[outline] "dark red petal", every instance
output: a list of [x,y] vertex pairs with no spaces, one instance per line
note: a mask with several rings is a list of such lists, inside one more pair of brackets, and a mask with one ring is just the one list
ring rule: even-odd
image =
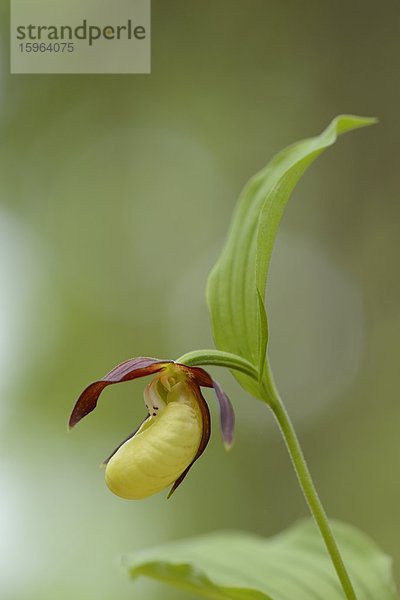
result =
[[201,393],[199,386],[195,383],[190,383],[192,389],[196,396],[202,417],[202,436],[198,450],[193,460],[174,483],[168,495],[168,499],[171,496],[184,479],[196,460],[202,455],[208,444],[211,433],[211,420],[208,406],[204,398]]
[[103,389],[109,385],[131,380],[152,374],[160,371],[166,365],[174,361],[162,360],[146,357],[138,357],[125,361],[118,365],[108,373],[101,379],[90,384],[82,393],[78,399],[71,414],[68,426],[73,427],[85,416],[95,409],[99,397]]
[[220,427],[225,446],[228,448],[232,445],[234,432],[235,420],[235,414],[230,400],[217,381],[212,380],[214,389],[220,406]]
[[213,381],[210,375],[203,369],[199,367],[192,367],[180,364],[181,363],[174,363],[179,367],[187,373],[191,378],[195,380],[198,386],[213,388]]
[[220,427],[225,446],[228,448],[232,445],[234,432],[235,420],[235,416],[233,408],[229,398],[218,383],[203,369],[198,367],[190,367],[183,365],[179,365],[186,370],[199,386],[214,388],[219,403],[220,411]]

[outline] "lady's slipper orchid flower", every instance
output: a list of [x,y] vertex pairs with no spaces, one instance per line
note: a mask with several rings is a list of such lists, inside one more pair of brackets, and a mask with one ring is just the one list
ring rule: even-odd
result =
[[109,385],[131,380],[152,374],[157,374],[144,390],[144,399],[148,415],[141,425],[125,440],[114,451],[105,461],[106,466],[105,479],[110,490],[120,497],[128,499],[140,499],[154,494],[173,484],[168,497],[173,493],[183,480],[191,467],[204,451],[209,441],[211,428],[209,408],[200,390],[200,386],[214,388],[220,407],[220,422],[222,435],[226,447],[230,447],[233,439],[234,415],[232,406],[228,398],[219,385],[206,371],[198,367],[190,367],[171,361],[139,357],[122,362],[101,379],[91,384],[82,392],[72,412],[69,423],[70,427],[74,427],[81,419],[94,410],[102,390]]

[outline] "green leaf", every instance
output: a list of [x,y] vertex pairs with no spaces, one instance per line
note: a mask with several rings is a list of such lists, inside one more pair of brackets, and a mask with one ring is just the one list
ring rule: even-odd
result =
[[[307,519],[296,524],[284,532],[269,539],[243,532],[217,533],[177,542],[152,549],[124,558],[124,564],[133,578],[142,575],[197,594],[206,598],[222,600],[344,600],[343,592],[314,522]],[[391,573],[391,561],[366,535],[353,527],[339,522],[333,522],[333,527],[357,595],[358,600],[399,600]]]
[[[252,363],[257,369],[263,370],[268,339],[267,319],[263,301],[272,250],[280,221],[291,192],[305,171],[321,153],[335,142],[338,136],[348,131],[376,123],[375,119],[344,115],[336,117],[321,135],[301,141],[285,149],[273,158],[268,165],[248,182],[240,196],[226,244],[220,257],[209,276],[207,294],[215,343],[218,349],[240,355]],[[236,373],[237,380],[252,394],[260,396],[257,384],[245,375]]]

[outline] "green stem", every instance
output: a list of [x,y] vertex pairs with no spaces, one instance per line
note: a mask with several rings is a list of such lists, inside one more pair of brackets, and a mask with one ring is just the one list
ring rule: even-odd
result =
[[[272,375],[267,362],[267,367],[263,384],[261,386],[262,397],[270,407],[279,425],[295,470],[298,480],[306,501],[319,529],[341,584],[347,600],[358,600],[342,558],[328,519],[314,484],[296,433],[285,407],[274,384]],[[175,361],[188,366],[211,365],[225,367],[247,374],[259,383],[257,370],[250,362],[235,354],[216,350],[199,350],[185,354]]]
[[248,375],[257,381],[258,377],[255,367],[247,360],[235,354],[218,350],[206,349],[189,352],[178,358],[175,362],[189,366],[202,366],[211,365],[223,367],[239,371]]
[[268,402],[279,425],[295,470],[299,483],[310,510],[318,526],[341,584],[347,600],[357,600],[355,592],[342,558],[336,541],[328,519],[314,484],[303,453],[296,433],[285,406],[273,384],[271,382],[264,390],[268,398]]

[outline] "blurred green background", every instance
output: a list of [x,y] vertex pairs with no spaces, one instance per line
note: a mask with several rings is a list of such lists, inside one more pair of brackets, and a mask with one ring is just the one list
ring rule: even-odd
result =
[[220,252],[235,202],[245,181],[277,151],[300,138],[319,133],[334,115],[343,112],[380,117],[380,125],[348,135],[316,162],[297,189],[284,217],[273,258],[268,299],[271,333],[270,352],[276,378],[299,432],[310,467],[329,515],[358,525],[394,557],[400,579],[399,512],[400,507],[398,365],[400,324],[399,233],[400,212],[399,189],[400,14],[398,1],[308,2],[152,0],[152,75],[122,76],[9,76],[9,3],[1,2],[0,75],[0,395],[0,597],[5,600],[109,600],[190,598],[185,594],[143,580],[133,585],[119,568],[119,555],[164,541],[223,528],[243,528],[270,536],[307,513],[282,442],[267,409],[241,391],[230,375],[214,370],[233,400],[237,413],[237,442],[229,455],[224,452],[216,425],[210,447],[171,501],[163,494],[138,503],[119,500],[105,488],[99,462],[144,417],[143,380],[105,391],[97,411],[68,435],[65,428],[68,414],[82,388],[126,358],[138,355],[174,358],[189,350],[212,345],[203,290],[208,272]]

